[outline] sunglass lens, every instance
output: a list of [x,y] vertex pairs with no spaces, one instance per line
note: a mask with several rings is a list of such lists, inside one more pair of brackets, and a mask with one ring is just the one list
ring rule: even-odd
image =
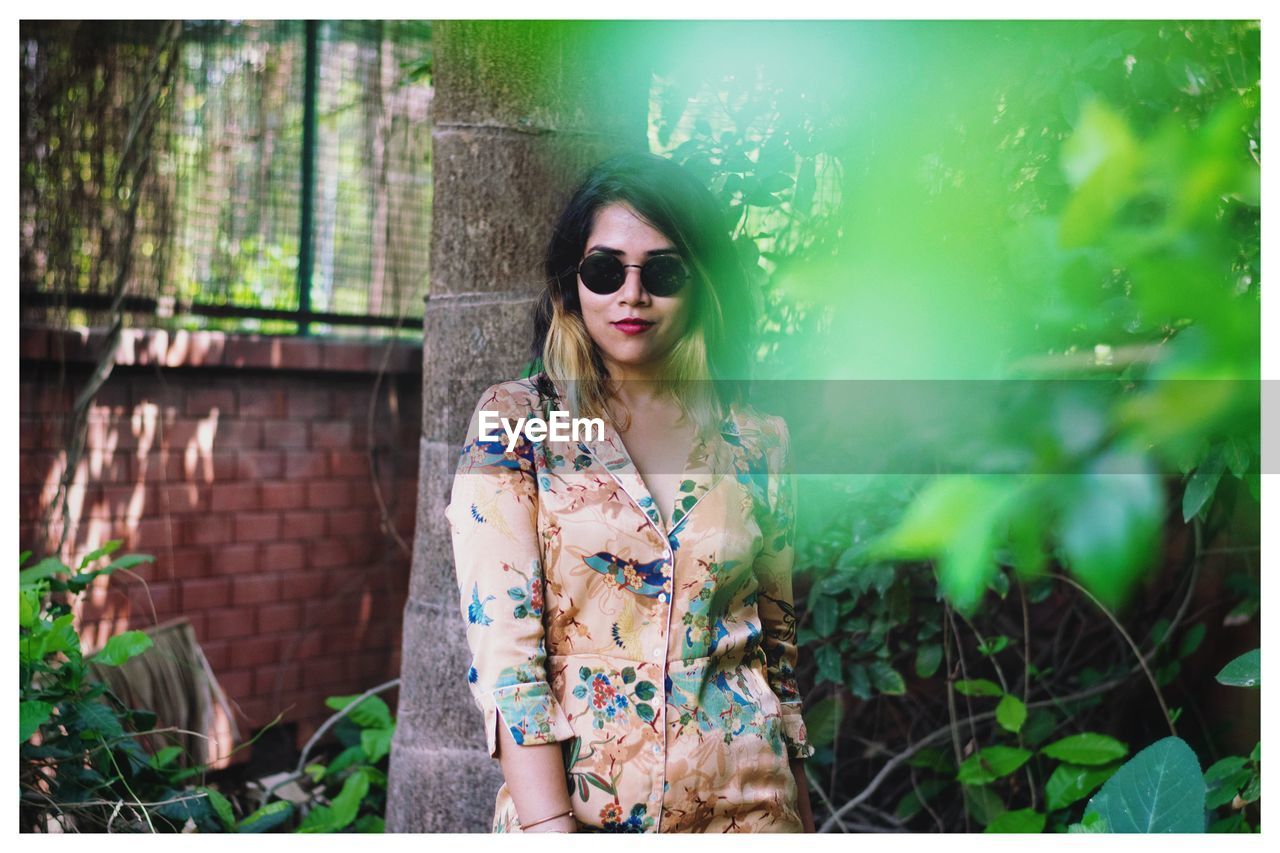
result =
[[601,253],[594,253],[583,260],[579,267],[579,274],[585,286],[593,292],[600,294],[607,294],[616,291],[621,285],[625,277],[625,270],[621,262],[615,257]]
[[678,292],[688,279],[688,271],[682,261],[672,256],[658,256],[650,260],[643,268],[643,280],[646,288],[651,293],[658,296],[668,296]]

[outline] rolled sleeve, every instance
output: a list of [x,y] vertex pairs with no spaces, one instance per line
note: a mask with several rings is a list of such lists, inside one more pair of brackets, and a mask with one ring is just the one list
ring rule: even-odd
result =
[[792,589],[794,559],[796,484],[791,467],[789,428],[780,417],[772,417],[774,444],[769,450],[769,498],[771,510],[762,525],[763,546],[753,565],[760,592],[757,603],[762,625],[762,645],[766,658],[768,683],[780,702],[784,739],[789,757],[806,758],[815,752],[808,739],[802,711],[802,704],[795,673],[798,657],[796,637],[796,619]]
[[526,745],[567,740],[574,734],[547,680],[543,600],[544,570],[537,525],[538,511],[534,445],[522,434],[513,450],[506,450],[507,437],[500,427],[494,431],[495,439],[487,440],[480,436],[480,411],[495,411],[512,421],[530,414],[502,384],[488,387],[474,410],[456,469],[450,500],[445,512],[451,531],[456,577],[472,662],[466,677],[474,700],[483,713],[489,756],[497,756],[497,725],[505,724],[517,744]]

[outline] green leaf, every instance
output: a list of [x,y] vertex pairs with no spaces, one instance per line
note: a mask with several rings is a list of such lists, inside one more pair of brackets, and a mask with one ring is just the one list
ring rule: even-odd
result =
[[177,759],[183,752],[183,748],[179,746],[169,746],[161,749],[151,756],[149,763],[151,767],[159,769],[168,765]]
[[1218,761],[1205,771],[1204,775],[1207,788],[1206,801],[1206,808],[1215,809],[1231,802],[1240,791],[1249,781],[1251,774],[1246,767],[1248,760],[1241,756],[1231,756]]
[[1109,736],[1096,733],[1083,733],[1062,738],[1042,748],[1041,753],[1055,759],[1073,764],[1093,766],[1106,764],[1124,757],[1129,752],[1126,744]]
[[235,827],[234,813],[231,804],[221,793],[214,789],[206,786],[201,786],[196,789],[205,793],[215,814],[224,827],[229,830]]
[[1125,458],[1117,454],[1101,458],[1090,472],[1079,476],[1073,486],[1062,490],[1062,499],[1066,502],[1059,527],[1063,553],[1072,573],[1107,607],[1114,608],[1121,604],[1152,562],[1156,553],[1163,516],[1164,499],[1160,480],[1145,457]]
[[814,630],[821,637],[830,637],[835,631],[838,624],[839,610],[839,600],[833,596],[827,595],[821,595],[813,604],[811,609]]
[[360,736],[360,743],[367,756],[368,763],[375,764],[388,754],[390,750],[395,729],[394,727],[383,729],[377,729],[371,728],[362,730]]
[[89,659],[94,663],[110,666],[117,666],[134,657],[144,652],[152,646],[152,639],[142,631],[127,631],[109,639],[105,646]]
[[929,678],[936,672],[940,665],[943,657],[943,650],[941,644],[934,643],[918,646],[915,664],[916,675],[923,678]]
[[639,699],[643,701],[648,701],[654,698],[656,694],[656,688],[652,681],[645,680],[637,683],[634,689],[634,695]]
[[818,681],[826,680],[838,684],[842,683],[842,659],[837,647],[832,644],[826,644],[818,647],[815,654],[818,667]]
[[1046,815],[1035,811],[1034,809],[1027,808],[1014,811],[1009,811],[995,818],[985,829],[985,833],[1043,833],[1046,821]]
[[648,722],[655,718],[655,711],[648,703],[639,703],[634,706],[637,713],[643,721]]
[[21,701],[20,706],[20,743],[25,742],[32,737],[39,728],[51,718],[54,705],[43,701]]
[[1183,494],[1182,508],[1184,522],[1188,522],[1202,510],[1212,497],[1225,470],[1225,461],[1220,448],[1215,448],[1195,470],[1188,481]]
[[1183,740],[1171,736],[1158,741],[1140,752],[1122,766],[1089,802],[1084,814],[1096,814],[1102,818],[1111,833],[1200,833],[1204,831],[1206,786],[1196,755]]
[[838,697],[831,695],[804,709],[803,716],[809,740],[816,748],[829,745],[834,741],[839,729],[842,714],[842,710]]
[[957,680],[954,685],[956,691],[967,696],[1004,696],[1004,690],[996,683],[986,679],[973,679],[971,680]]
[[1013,773],[1034,755],[1029,751],[1015,747],[1001,746],[992,746],[981,750],[969,756],[960,766],[957,773],[957,780],[962,783],[973,785],[983,785]]
[[1216,679],[1219,683],[1229,686],[1248,687],[1260,687],[1260,649],[1255,649],[1241,655],[1230,662],[1217,674]]
[[1105,822],[1099,814],[1093,813],[1086,813],[1080,823],[1071,824],[1066,831],[1070,834],[1085,833],[1105,833],[1107,830]]
[[1178,655],[1183,658],[1187,657],[1194,653],[1200,646],[1206,634],[1206,627],[1204,623],[1196,623],[1184,634],[1180,643],[1179,648]]
[[355,819],[362,801],[369,789],[369,776],[362,770],[356,770],[345,781],[341,791],[332,801],[329,806],[322,806],[312,810],[304,819],[298,830],[299,833],[327,833],[341,831]]
[[1025,722],[1027,717],[1027,710],[1025,704],[1019,699],[1011,694],[1005,694],[997,706],[995,713],[998,724],[1009,732],[1017,733]]
[[20,589],[30,589],[35,587],[38,582],[58,574],[64,574],[70,571],[57,557],[48,557],[31,567],[20,571]]
[[[122,736],[123,729],[113,710],[98,701],[86,701],[74,704],[74,716],[68,723],[68,728],[74,727],[79,730],[80,737],[94,738],[105,740]],[[146,757],[140,762],[146,767]],[[125,742],[136,747],[131,740]]]
[[1117,763],[1100,767],[1093,767],[1064,763],[1058,765],[1050,776],[1045,785],[1046,806],[1049,811],[1065,808],[1088,796],[1116,772],[1121,765]]
[[115,551],[123,544],[123,540],[110,540],[98,549],[91,552],[84,557],[79,566],[79,570],[82,571],[91,563]]
[[986,640],[977,647],[978,652],[985,656],[990,656],[998,653],[1006,648],[1009,642],[1009,637],[1001,635]]
[[875,661],[869,665],[868,670],[871,682],[878,691],[887,695],[904,695],[906,688],[902,677],[889,663],[882,661]]
[[[359,706],[349,712],[346,716],[362,728],[387,728],[392,726],[394,722],[388,707],[382,699],[376,696],[369,696],[362,701]],[[362,694],[336,696],[327,698],[324,704],[337,711],[342,711]]]
[[259,833],[266,832],[287,821],[293,814],[293,804],[285,800],[279,800],[267,804],[257,810],[236,825],[236,831],[240,833]]

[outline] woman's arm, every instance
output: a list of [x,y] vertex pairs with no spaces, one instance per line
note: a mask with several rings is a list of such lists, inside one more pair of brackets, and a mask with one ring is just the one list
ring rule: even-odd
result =
[[805,833],[816,833],[816,827],[810,802],[807,778],[805,771],[805,759],[799,758],[790,758],[790,767],[796,782],[798,793],[798,812],[801,818]]
[[[505,727],[499,727],[499,759],[508,790],[515,805],[521,824],[530,823],[571,810],[561,748],[558,743],[541,744],[522,746],[517,744]],[[545,832],[577,832],[577,822],[572,813],[564,816],[543,822],[525,831],[530,833]]]
[[[454,478],[451,499],[445,513],[450,522],[461,610],[466,622],[466,637],[473,656],[467,676],[470,691],[483,714],[488,754],[499,759],[520,823],[540,821],[569,807],[560,742],[575,736],[548,682],[543,617],[543,562],[538,529],[538,494],[534,445],[523,435],[509,452],[503,435],[490,440],[479,433],[479,412],[493,410],[513,421],[528,414],[526,402],[505,383],[487,388],[473,414]],[[538,824],[529,831],[538,832],[572,824],[571,816]]]

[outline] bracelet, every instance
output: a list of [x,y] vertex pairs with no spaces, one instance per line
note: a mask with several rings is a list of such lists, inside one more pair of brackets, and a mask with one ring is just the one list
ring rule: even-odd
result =
[[530,823],[522,824],[522,829],[526,829],[549,821],[554,819],[573,814],[572,808],[571,808],[563,812]]

